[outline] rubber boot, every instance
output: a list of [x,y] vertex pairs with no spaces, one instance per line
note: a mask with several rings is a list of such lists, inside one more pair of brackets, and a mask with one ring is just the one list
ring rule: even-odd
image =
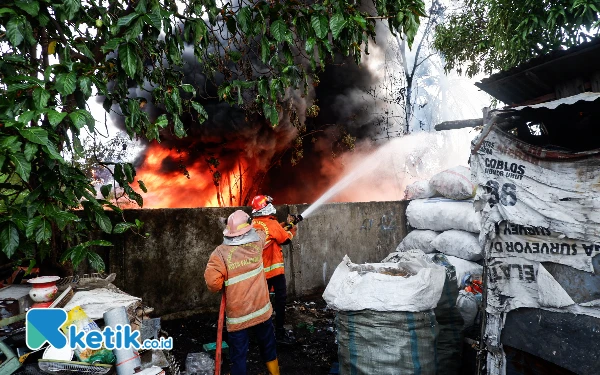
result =
[[270,375],[280,375],[279,367],[278,363],[278,359],[276,359],[266,363],[266,365]]

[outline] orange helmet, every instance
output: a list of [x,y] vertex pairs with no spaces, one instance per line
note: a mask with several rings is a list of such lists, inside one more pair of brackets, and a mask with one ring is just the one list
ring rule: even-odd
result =
[[273,200],[270,196],[264,195],[259,195],[254,197],[251,203],[252,211],[253,213],[262,209],[266,207],[268,204],[273,202]]

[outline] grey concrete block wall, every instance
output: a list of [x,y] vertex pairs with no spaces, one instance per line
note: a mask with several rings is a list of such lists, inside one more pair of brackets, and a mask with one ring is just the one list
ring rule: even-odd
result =
[[[113,238],[114,247],[109,251],[107,264],[109,271],[117,273],[116,285],[128,293],[141,297],[146,304],[155,308],[157,314],[176,316],[194,312],[217,310],[219,305],[218,296],[208,292],[203,278],[204,270],[210,254],[222,241],[222,226],[219,222],[219,217],[226,217],[238,208],[223,208],[125,210],[125,218],[130,221],[138,219],[144,222],[144,232],[150,233],[149,239],[132,233]],[[345,254],[358,263],[379,261],[392,251],[406,234],[405,202],[331,203],[323,206],[299,225],[298,235],[290,245],[284,247],[289,298],[322,291]],[[301,213],[309,206],[305,205],[277,206],[279,220],[283,221],[288,213]],[[245,211],[251,212],[246,206]]]

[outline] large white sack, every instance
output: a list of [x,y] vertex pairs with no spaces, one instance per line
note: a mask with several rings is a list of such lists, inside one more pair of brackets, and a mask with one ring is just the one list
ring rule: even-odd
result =
[[439,232],[428,230],[413,230],[408,234],[396,248],[396,252],[399,252],[407,250],[416,249],[420,250],[427,254],[436,251],[432,245],[432,241],[439,235]]
[[[420,250],[411,250],[403,253],[399,263],[389,263],[353,264],[347,255],[343,259],[336,269],[323,295],[324,299],[331,308],[342,311],[358,311],[368,309],[378,311],[397,311],[420,312],[429,310],[436,307],[441,295],[446,275],[444,267],[435,264]],[[408,277],[398,276],[393,276],[376,272],[382,269],[409,270],[413,275]],[[366,272],[372,268],[375,272]]]
[[478,239],[478,235],[472,233],[459,230],[451,230],[443,232],[433,239],[430,245],[436,250],[447,255],[455,256],[462,259],[472,261],[477,261],[482,259],[482,248],[479,243]]
[[431,178],[429,182],[430,186],[443,196],[450,199],[461,200],[473,198],[475,195],[476,185],[471,182],[471,173],[469,168],[461,166],[457,166],[438,173]]
[[[461,287],[461,283],[465,276],[465,275],[469,274],[475,276],[479,276],[483,275],[483,266],[473,262],[465,260],[452,256],[446,256],[449,262],[455,267],[457,279],[457,283],[459,288]],[[431,254],[428,256],[432,256]]]
[[435,189],[430,185],[429,181],[425,180],[421,180],[423,181],[418,181],[411,184],[406,187],[405,192],[405,200],[424,199],[434,197],[437,193]]
[[439,231],[440,232],[453,229],[462,230],[475,233],[479,233],[480,229],[480,218],[479,214],[475,212],[472,201],[459,201],[440,198],[430,198],[432,199],[414,200],[409,203],[406,213],[409,224],[413,227],[418,229]]

